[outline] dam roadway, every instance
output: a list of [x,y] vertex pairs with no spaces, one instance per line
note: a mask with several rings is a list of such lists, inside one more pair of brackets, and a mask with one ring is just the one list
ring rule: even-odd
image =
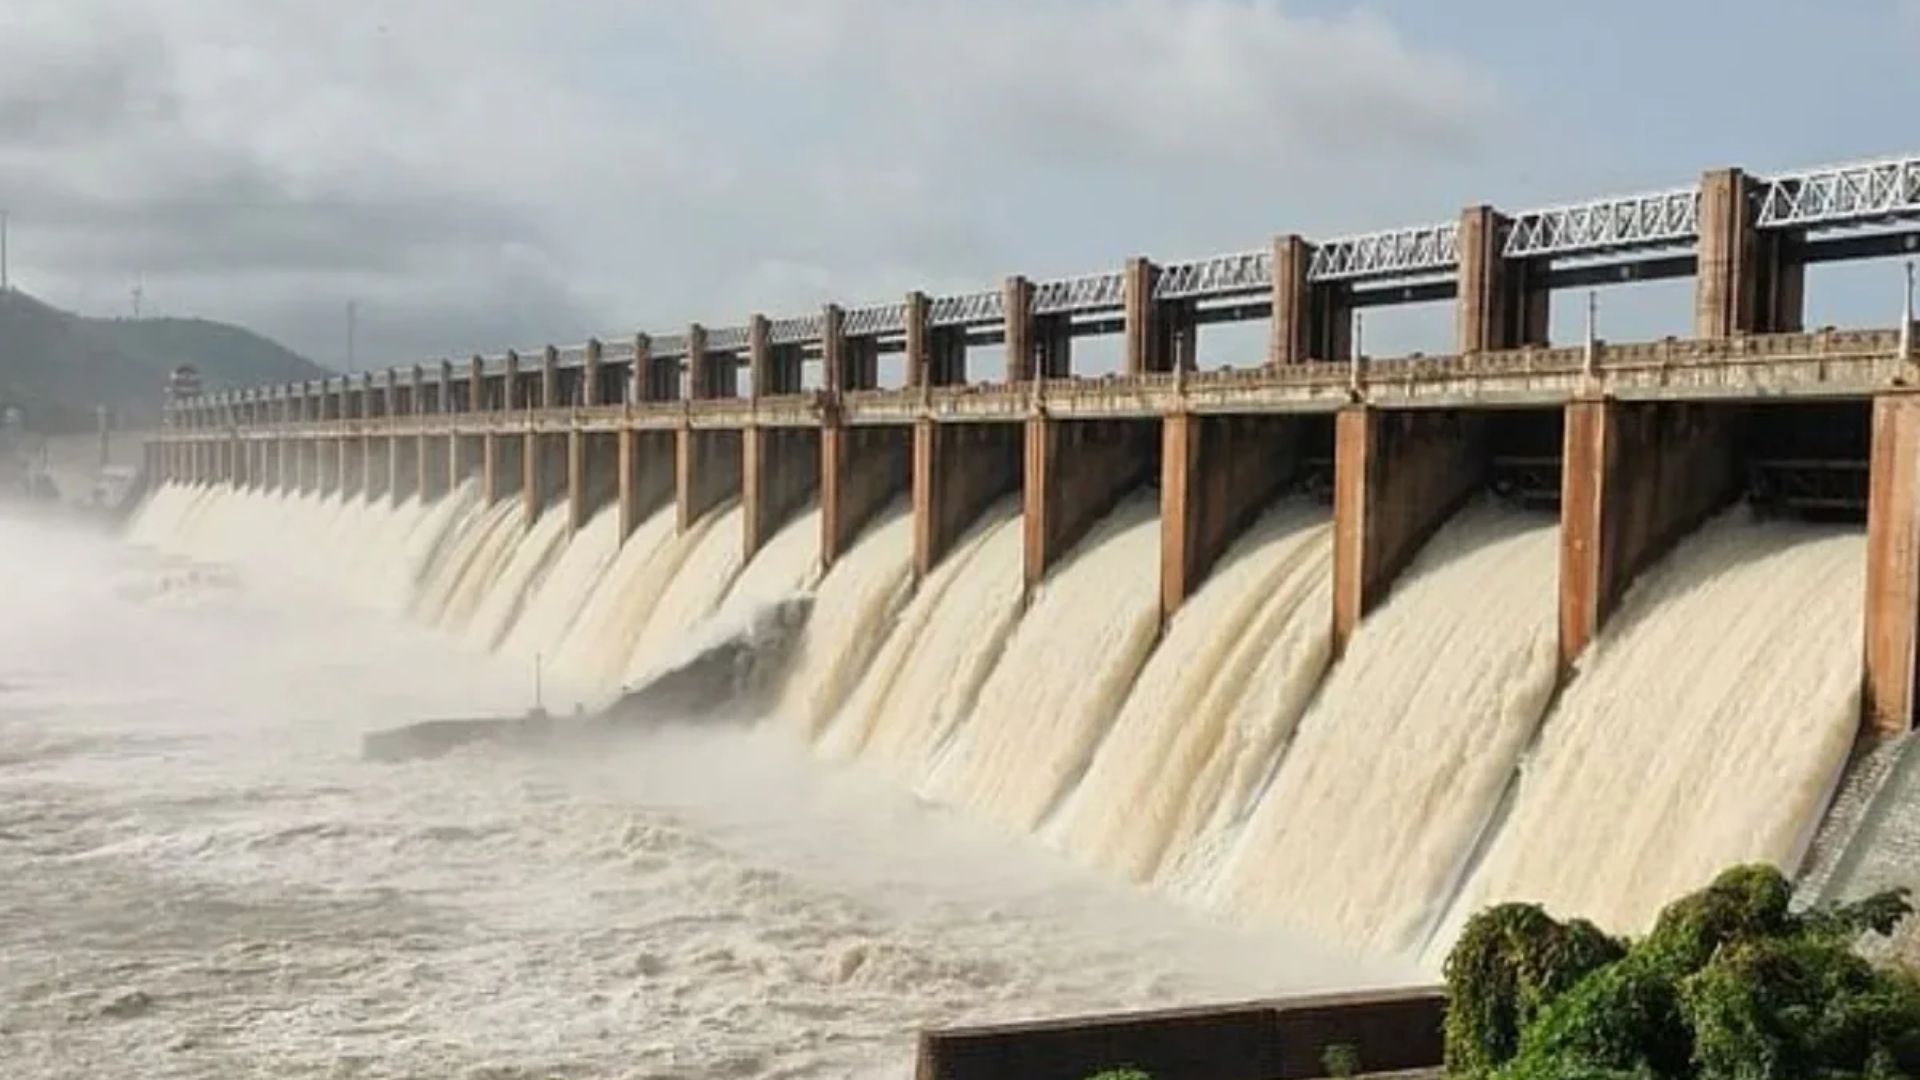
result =
[[[806,504],[821,506],[821,558],[830,565],[888,502],[911,498],[915,567],[927,574],[990,502],[1017,493],[1023,504],[1026,583],[1032,587],[1129,490],[1159,486],[1161,613],[1171,617],[1245,526],[1284,489],[1328,494],[1334,507],[1334,643],[1338,650],[1427,538],[1473,493],[1492,490],[1560,513],[1559,652],[1563,672],[1595,636],[1636,575],[1715,511],[1744,496],[1775,513],[1866,521],[1863,727],[1874,734],[1913,727],[1916,641],[1920,641],[1920,407],[1911,304],[1894,330],[1803,330],[1804,274],[1820,262],[1898,255],[1920,248],[1920,158],[1906,157],[1764,177],[1720,168],[1689,187],[1509,214],[1475,205],[1451,222],[1320,241],[1282,235],[1261,251],[1162,265],[1137,257],[1118,270],[1047,282],[1011,277],[995,290],[853,308],[831,305],[814,315],[536,350],[176,400],[149,451],[149,472],[168,479],[388,498],[433,498],[474,477],[490,500],[519,497],[529,522],[563,499],[576,529],[603,505],[618,502],[622,536],[671,501],[683,530],[717,505],[740,499],[749,557]],[[1552,291],[1687,276],[1696,280],[1691,334],[1653,342],[1550,344],[1547,315]],[[1457,347],[1446,356],[1367,357],[1357,347],[1354,312],[1365,307],[1452,299]],[[1268,354],[1250,368],[1197,371],[1198,338],[1205,325],[1265,320]],[[1073,376],[1075,339],[1118,335],[1124,371],[1101,379]],[[992,384],[969,381],[968,350],[1000,347],[1006,368]],[[906,386],[880,388],[879,358],[900,355]]]

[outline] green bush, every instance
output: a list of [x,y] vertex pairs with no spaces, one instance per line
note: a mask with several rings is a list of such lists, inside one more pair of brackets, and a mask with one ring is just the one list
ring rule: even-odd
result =
[[1534,905],[1504,905],[1483,911],[1469,923],[1447,961],[1446,1063],[1449,1077],[1495,1080],[1880,1080],[1920,1075],[1920,982],[1905,972],[1876,970],[1852,950],[1860,933],[1887,933],[1912,910],[1903,890],[1879,894],[1857,904],[1793,913],[1787,879],[1770,866],[1744,866],[1725,871],[1709,887],[1669,904],[1645,939],[1629,944],[1609,938],[1586,922],[1559,923]]
[[1129,1067],[1123,1067],[1102,1071],[1087,1078],[1087,1080],[1152,1080],[1151,1076],[1142,1070]]

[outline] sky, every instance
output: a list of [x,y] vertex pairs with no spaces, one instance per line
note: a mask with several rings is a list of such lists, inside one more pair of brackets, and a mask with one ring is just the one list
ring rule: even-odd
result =
[[[363,367],[742,321],[755,310],[775,315],[994,285],[1009,272],[1044,278],[1109,268],[1138,253],[1164,260],[1259,248],[1276,232],[1323,236],[1449,218],[1472,202],[1514,208],[1690,183],[1707,167],[1786,168],[1920,151],[1920,0],[1544,3],[1534,0],[624,0],[372,2],[368,0],[8,0],[0,9],[0,206],[11,213],[14,284],[87,314],[126,314],[137,283],[147,312],[245,323],[328,365],[347,363],[346,306],[356,305],[355,354]],[[1814,270],[1809,322],[1892,323],[1897,265]],[[1600,300],[1606,332],[1617,339],[1687,332],[1684,285],[1635,286]],[[1369,316],[1368,352],[1448,348],[1451,311],[1439,306]],[[1223,336],[1205,361],[1257,362],[1259,328]],[[1562,337],[1585,306],[1562,298],[1554,325]]]

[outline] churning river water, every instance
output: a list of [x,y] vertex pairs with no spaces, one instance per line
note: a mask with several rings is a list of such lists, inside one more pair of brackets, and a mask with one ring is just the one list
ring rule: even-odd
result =
[[0,1076],[30,1077],[825,1077],[909,1075],[914,1030],[927,1025],[1399,981],[1411,973],[1219,923],[1064,861],[1040,845],[928,804],[859,770],[821,767],[780,727],[670,729],[579,754],[475,747],[438,760],[382,765],[357,759],[362,732],[422,718],[521,711],[532,696],[528,666],[349,600],[337,572],[303,585],[153,554],[98,532],[0,514]]

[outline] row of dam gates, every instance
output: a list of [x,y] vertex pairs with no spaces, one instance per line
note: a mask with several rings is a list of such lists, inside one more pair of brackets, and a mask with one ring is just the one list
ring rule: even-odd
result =
[[[1920,156],[1766,176],[1711,170],[1695,186],[1511,214],[1476,205],[1451,222],[1316,242],[1284,235],[1263,251],[1163,265],[1136,257],[1117,271],[1042,282],[1014,276],[995,290],[862,307],[633,338],[176,399],[147,456],[156,477],[393,499],[434,498],[473,478],[489,500],[521,498],[529,521],[563,498],[575,528],[616,500],[622,537],[672,500],[682,529],[725,502],[740,500],[748,557],[806,505],[821,507],[820,557],[831,564],[884,505],[911,498],[915,568],[926,574],[989,503],[1017,492],[1024,508],[1025,577],[1030,588],[1128,491],[1159,485],[1161,613],[1171,616],[1241,530],[1278,495],[1305,488],[1333,501],[1334,642],[1338,650],[1429,535],[1468,497],[1487,491],[1560,514],[1559,649],[1563,672],[1594,637],[1636,575],[1715,510],[1744,497],[1767,512],[1866,522],[1863,730],[1888,734],[1913,727],[1920,618],[1920,391],[1911,297],[1894,330],[1802,330],[1805,268],[1824,261],[1896,256],[1920,250]],[[1651,342],[1550,344],[1546,319],[1553,290],[1686,276],[1696,279],[1693,336]],[[1452,355],[1369,359],[1355,349],[1352,313],[1364,307],[1453,298],[1459,347]],[[1271,324],[1267,362],[1249,369],[1195,370],[1200,327],[1256,319]],[[1125,371],[1096,379],[1073,375],[1075,340],[1119,334]],[[969,382],[968,348],[1004,346],[1004,379]],[[879,358],[902,356],[906,386],[879,388]]]

